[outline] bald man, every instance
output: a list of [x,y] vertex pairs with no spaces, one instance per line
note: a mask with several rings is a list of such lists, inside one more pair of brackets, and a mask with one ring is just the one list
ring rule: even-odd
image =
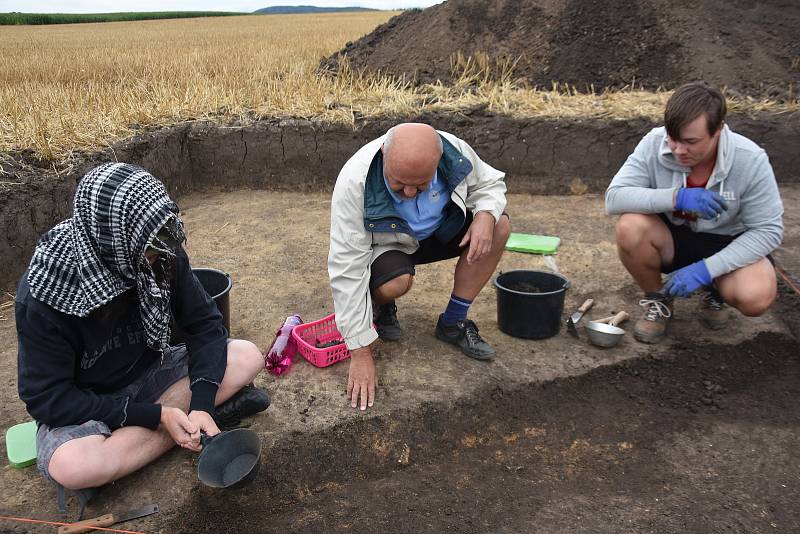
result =
[[343,167],[338,177],[332,198],[330,244],[328,267],[338,326],[351,353],[347,392],[353,408],[372,406],[375,398],[376,372],[370,346],[379,336],[384,342],[402,338],[395,300],[410,291],[415,274],[415,266],[457,257],[452,292],[434,329],[438,339],[458,346],[465,355],[480,360],[491,360],[496,352],[479,334],[476,324],[467,318],[469,306],[491,277],[502,255],[510,230],[509,220],[504,211],[506,203],[504,173],[483,162],[466,142],[448,133],[439,131],[426,124],[407,123],[394,126],[383,136],[362,147]]

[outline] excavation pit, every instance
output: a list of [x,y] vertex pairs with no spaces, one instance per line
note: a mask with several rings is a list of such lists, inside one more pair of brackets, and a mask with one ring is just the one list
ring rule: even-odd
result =
[[[562,333],[540,342],[511,338],[497,330],[494,291],[487,286],[469,313],[500,354],[491,364],[471,360],[433,338],[434,321],[449,297],[454,261],[420,267],[413,292],[397,303],[406,338],[394,344],[376,344],[380,389],[375,407],[365,414],[349,408],[345,394],[347,361],[319,370],[298,357],[287,376],[260,375],[256,382],[268,390],[274,402],[267,412],[249,420],[264,444],[259,478],[247,491],[223,493],[204,488],[195,477],[197,456],[175,449],[149,467],[106,488],[87,510],[91,516],[157,502],[162,513],[121,527],[149,532],[271,531],[281,528],[291,531],[510,531],[617,530],[698,531],[722,525],[748,531],[798,528],[796,473],[798,469],[800,363],[797,358],[798,299],[782,284],[778,304],[760,319],[737,316],[724,332],[704,331],[693,315],[695,300],[680,301],[669,342],[653,347],[638,344],[628,336],[613,350],[600,350]],[[379,135],[386,123],[372,123],[359,131],[337,129],[326,157],[310,157],[299,148],[324,144],[329,132],[314,129],[316,138],[283,132],[284,144],[252,144],[250,138],[263,131],[193,125],[153,133],[114,147],[120,159],[143,165],[167,182],[183,211],[188,235],[187,248],[195,267],[212,266],[230,274],[236,282],[231,291],[231,335],[252,340],[264,349],[285,317],[297,312],[310,321],[333,312],[326,267],[330,188],[341,163],[371,134]],[[620,161],[603,163],[607,169],[544,176],[534,157],[508,174],[511,193],[508,209],[515,231],[561,236],[556,266],[573,284],[566,297],[565,313],[592,296],[597,318],[622,309],[636,314],[637,290],[616,258],[612,218],[605,216],[600,192]],[[4,514],[59,521],[53,489],[33,469],[6,469],[0,496]],[[28,419],[16,392],[16,339],[13,316],[7,307],[0,310],[0,358],[3,362],[0,421],[5,427]],[[787,230],[784,247],[776,254],[781,264],[798,266],[800,188],[797,175],[781,175]],[[24,187],[68,215],[69,190],[80,168],[56,182],[31,177]],[[493,152],[484,139],[501,134],[480,128],[500,119],[481,117],[482,124],[459,132],[488,161],[501,169],[514,145]],[[548,269],[541,257],[508,252],[498,269]],[[572,195],[561,176],[582,177],[589,192]],[[642,133],[627,126],[627,144],[616,149],[622,160]],[[37,531],[35,526],[4,523],[2,529],[21,532]],[[43,227],[25,231],[44,231],[56,221],[31,215]],[[254,153],[269,153],[273,159],[253,163]],[[85,161],[87,168],[108,154]],[[267,161],[293,163],[271,167]],[[289,131],[309,132],[294,124]]]

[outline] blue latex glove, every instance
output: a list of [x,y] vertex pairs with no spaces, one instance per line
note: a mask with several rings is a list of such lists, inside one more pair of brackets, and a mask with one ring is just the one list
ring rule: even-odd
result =
[[672,296],[687,297],[697,290],[704,286],[710,286],[713,282],[704,260],[701,260],[680,269],[671,274],[665,286],[663,291]]
[[701,188],[680,188],[677,193],[675,205],[677,210],[691,213],[703,219],[712,219],[718,216],[724,210],[728,209],[727,201],[720,195],[713,191]]

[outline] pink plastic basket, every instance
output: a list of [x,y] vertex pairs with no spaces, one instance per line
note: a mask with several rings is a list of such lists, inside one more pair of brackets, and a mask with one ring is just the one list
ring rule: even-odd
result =
[[344,343],[325,348],[318,348],[314,345],[318,342],[323,343],[343,338],[336,326],[335,315],[332,314],[319,320],[298,325],[292,331],[292,336],[296,341],[298,350],[304,358],[317,367],[325,367],[350,357],[350,352]]

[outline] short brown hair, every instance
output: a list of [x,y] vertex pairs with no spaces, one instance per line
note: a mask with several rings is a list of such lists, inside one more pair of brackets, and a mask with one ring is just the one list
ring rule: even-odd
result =
[[682,128],[702,115],[706,114],[708,131],[711,136],[718,130],[725,118],[727,110],[725,99],[719,89],[703,81],[686,84],[676,89],[667,102],[664,115],[664,121],[667,133],[673,139],[680,139],[680,133]]

